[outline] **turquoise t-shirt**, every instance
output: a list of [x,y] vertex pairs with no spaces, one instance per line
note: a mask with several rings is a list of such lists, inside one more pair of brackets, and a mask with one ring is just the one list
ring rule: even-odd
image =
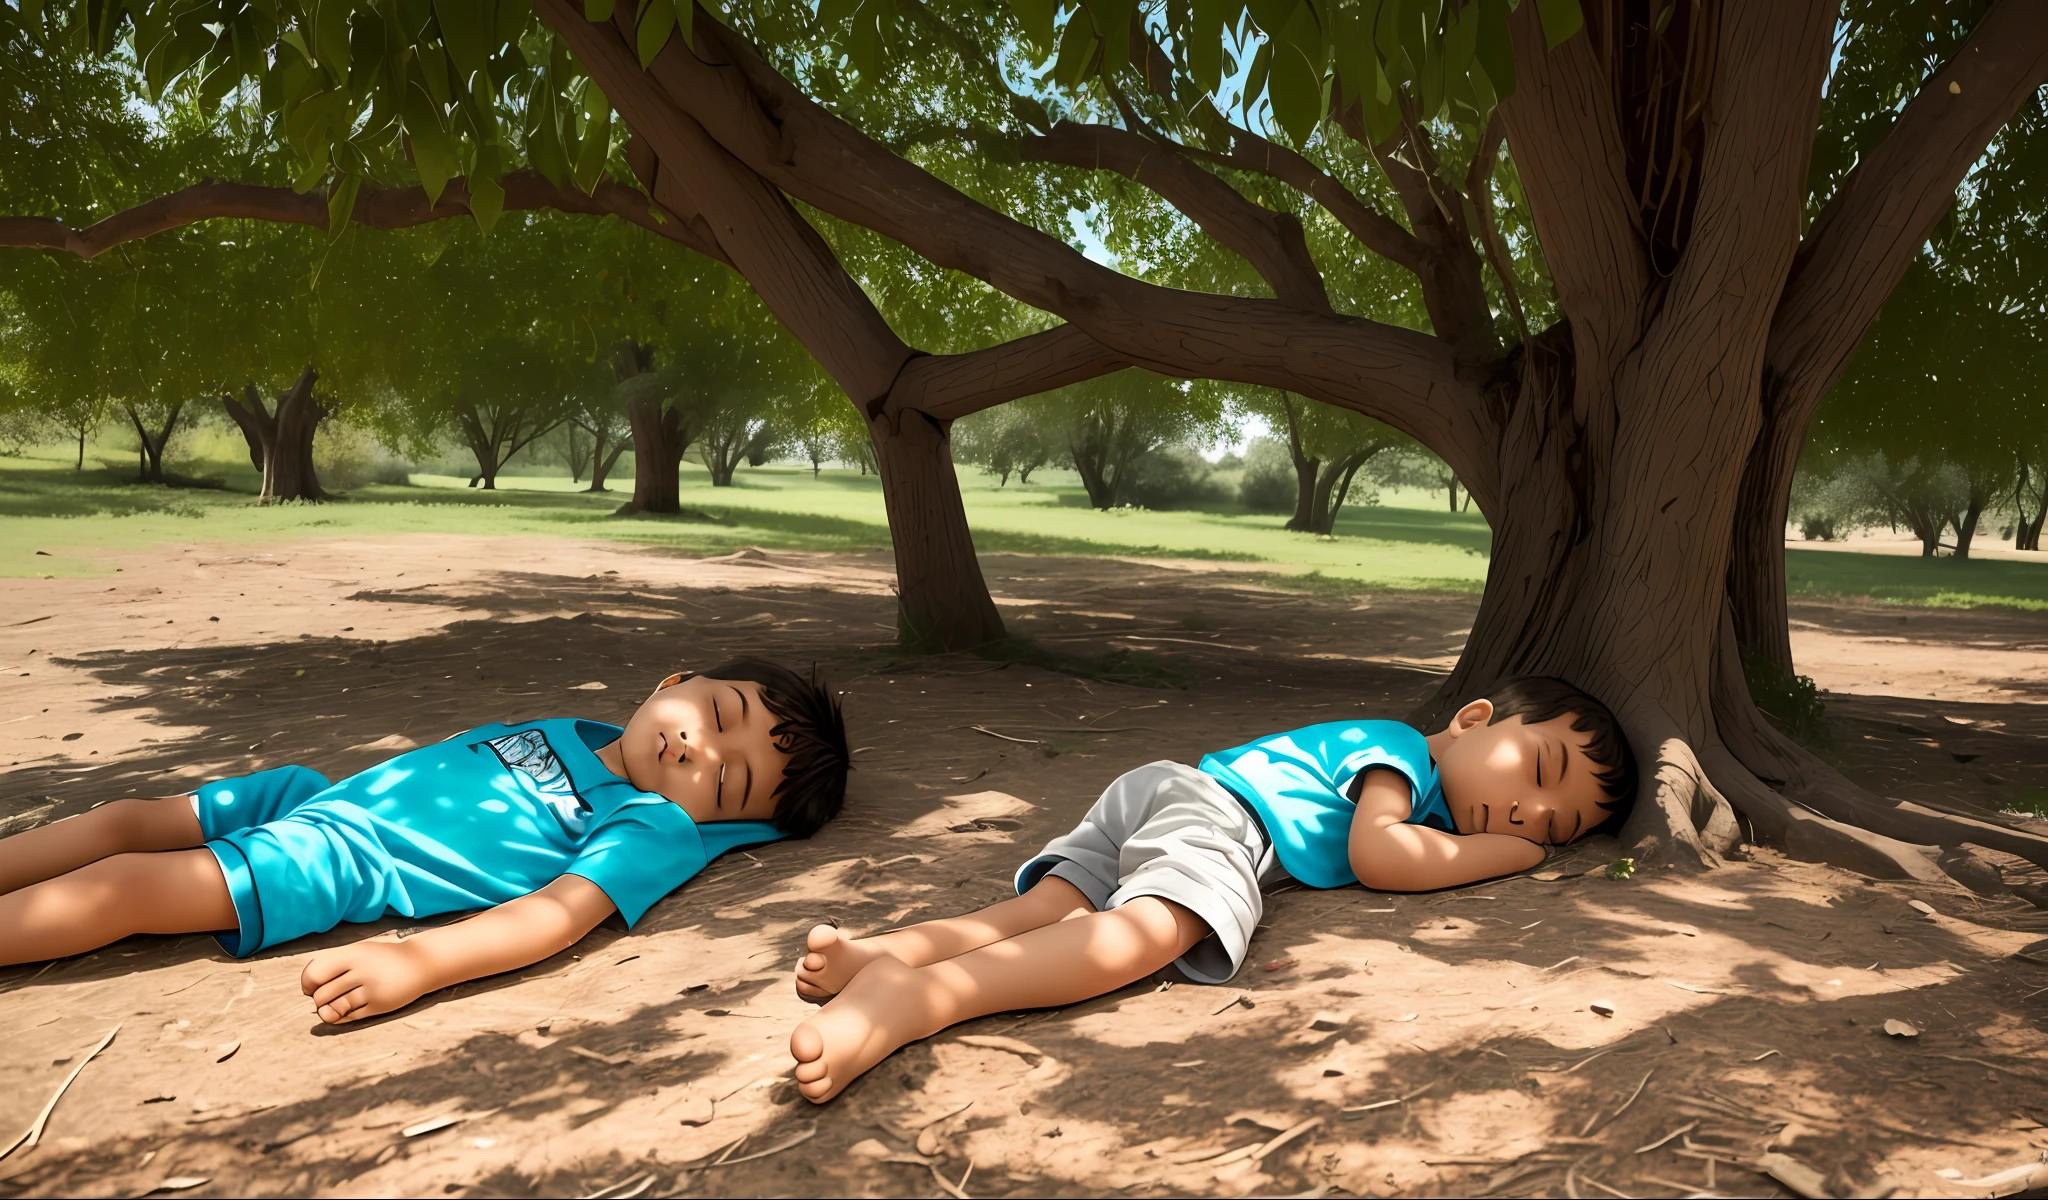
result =
[[1198,766],[1252,806],[1262,819],[1280,863],[1291,876],[1312,887],[1333,888],[1358,882],[1349,862],[1348,841],[1356,804],[1346,795],[1354,778],[1367,768],[1383,767],[1401,771],[1411,786],[1411,812],[1405,821],[1455,833],[1455,826],[1442,792],[1440,779],[1423,734],[1402,722],[1383,720],[1326,722],[1265,737],[1244,745],[1205,756]]
[[231,951],[240,955],[345,921],[370,921],[387,914],[426,916],[491,907],[537,890],[567,873],[596,883],[629,925],[725,851],[786,836],[770,822],[696,822],[676,803],[637,788],[605,767],[594,751],[622,736],[619,727],[585,720],[556,719],[482,726],[404,754],[306,795],[265,802],[259,776],[210,784],[197,790],[201,821],[223,863],[243,926]]

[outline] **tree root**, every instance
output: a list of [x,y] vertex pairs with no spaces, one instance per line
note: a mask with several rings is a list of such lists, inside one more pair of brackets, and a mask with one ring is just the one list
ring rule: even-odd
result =
[[1713,687],[1713,708],[1722,748],[1707,758],[1709,771],[1763,836],[1781,838],[1789,855],[1808,861],[1823,861],[1882,878],[1943,879],[1940,851],[1967,843],[2011,853],[2048,867],[2048,837],[1984,820],[1946,813],[1869,793],[1770,724],[1751,701],[1736,653],[1731,619],[1724,616],[1719,665]]
[[1740,841],[1740,826],[1728,799],[1717,789],[1691,746],[1680,737],[1666,737],[1661,743],[1652,769],[1644,773],[1637,799],[1621,837],[1640,865],[1665,865],[1702,870],[1722,865],[1724,855]]

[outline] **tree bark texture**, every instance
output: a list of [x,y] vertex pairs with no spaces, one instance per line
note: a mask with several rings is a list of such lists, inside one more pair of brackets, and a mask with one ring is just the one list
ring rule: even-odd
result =
[[319,376],[310,364],[278,399],[274,411],[267,409],[255,384],[248,385],[243,403],[224,393],[223,407],[241,430],[250,449],[251,460],[262,475],[260,499],[265,504],[289,500],[322,501],[331,497],[319,484],[313,456],[314,439],[319,423],[329,412],[313,398],[313,387]]

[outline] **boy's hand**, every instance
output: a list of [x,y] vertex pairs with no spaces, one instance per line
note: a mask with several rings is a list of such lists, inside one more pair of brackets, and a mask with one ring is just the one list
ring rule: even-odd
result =
[[301,978],[302,991],[313,999],[319,1017],[327,1024],[339,1024],[389,1012],[407,1005],[442,984],[434,978],[429,965],[413,943],[379,938],[366,940],[318,954],[306,965]]
[[320,1018],[330,1024],[340,1024],[396,1010],[431,992],[463,981],[530,965],[568,948],[615,910],[612,900],[595,883],[567,873],[534,892],[448,925],[425,930],[403,941],[386,938],[370,939],[316,955],[302,972],[302,990],[313,999]]

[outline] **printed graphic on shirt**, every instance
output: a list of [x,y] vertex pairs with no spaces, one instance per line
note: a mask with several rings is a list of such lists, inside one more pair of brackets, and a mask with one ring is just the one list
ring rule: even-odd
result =
[[540,794],[555,810],[565,826],[572,832],[580,832],[591,812],[590,806],[577,794],[570,776],[541,732],[537,730],[527,730],[490,739],[485,742],[508,768],[529,777]]

